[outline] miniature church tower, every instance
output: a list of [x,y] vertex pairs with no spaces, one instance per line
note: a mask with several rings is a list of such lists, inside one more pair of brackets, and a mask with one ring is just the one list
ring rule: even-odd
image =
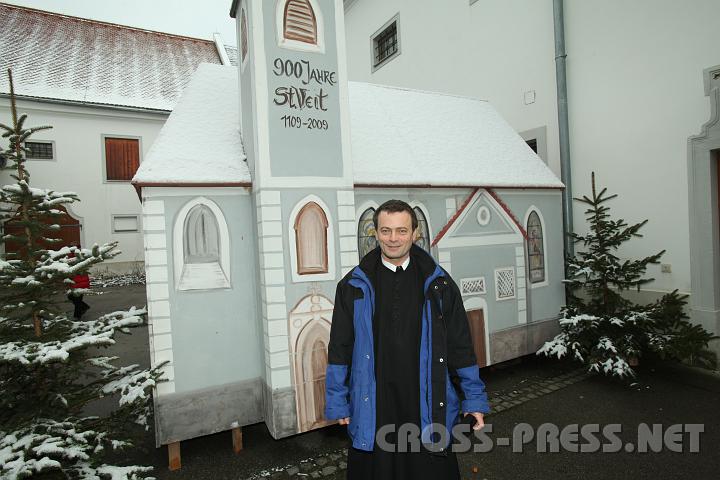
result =
[[237,20],[241,134],[252,178],[252,196],[256,218],[258,287],[261,306],[262,342],[265,368],[264,417],[270,431],[277,438],[324,426],[325,373],[335,285],[358,261],[350,143],[343,3],[339,0],[240,0],[233,3],[231,15]]

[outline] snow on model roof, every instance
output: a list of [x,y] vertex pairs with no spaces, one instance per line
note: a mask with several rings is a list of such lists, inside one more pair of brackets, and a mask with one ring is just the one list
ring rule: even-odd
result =
[[561,188],[563,184],[525,142],[488,102],[469,98],[354,82],[349,83],[351,141],[355,185],[410,185]]
[[9,93],[6,69],[12,68],[17,96],[102,105],[109,105],[163,111],[171,110],[199,63],[221,63],[215,42],[150,31],[5,4],[0,4],[0,93]]
[[138,185],[157,184],[200,184],[204,183],[225,184],[251,184],[251,178],[243,150],[239,128],[239,103],[236,67],[201,64],[181,97],[133,178],[133,183]]
[[[564,186],[545,164],[487,102],[474,99],[353,82],[349,82],[352,159],[355,185],[408,185],[560,188]],[[247,166],[239,132],[237,69],[204,64],[200,66],[134,178],[134,184],[158,184],[251,183],[251,175]]]

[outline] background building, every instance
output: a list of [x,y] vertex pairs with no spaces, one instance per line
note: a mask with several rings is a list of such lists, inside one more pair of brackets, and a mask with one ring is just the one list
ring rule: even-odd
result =
[[[236,50],[224,46],[218,38],[215,42],[143,30],[4,4],[0,4],[0,117],[9,119],[9,89],[7,69],[12,68],[19,110],[28,114],[32,125],[50,125],[54,127],[33,136],[28,166],[34,186],[78,193],[82,201],[70,207],[69,216],[63,224],[62,238],[69,243],[78,243],[85,248],[117,239],[122,253],[102,266],[115,272],[141,268],[144,259],[140,204],[130,181],[197,66],[201,62],[231,64]],[[10,179],[8,171],[0,171],[0,182],[7,183]]]
[[[711,331],[720,332],[720,228],[718,203],[718,110],[717,89],[720,85],[720,52],[717,47],[717,20],[720,16],[720,3],[714,0],[695,0],[681,3],[670,0],[607,1],[457,0],[439,2],[430,0],[351,0],[345,2],[349,77],[354,80],[452,93],[487,99],[533,147],[559,177],[560,159],[554,30],[563,26],[554,15],[554,5],[563,4],[569,114],[569,147],[572,172],[570,185],[576,197],[590,190],[590,173],[594,170],[599,184],[620,195],[612,204],[615,215],[633,222],[648,218],[642,238],[629,243],[620,256],[641,257],[665,249],[662,265],[651,266],[647,274],[656,280],[643,288],[648,299],[674,289],[691,294],[693,318]],[[575,231],[585,231],[582,206],[574,206]]]

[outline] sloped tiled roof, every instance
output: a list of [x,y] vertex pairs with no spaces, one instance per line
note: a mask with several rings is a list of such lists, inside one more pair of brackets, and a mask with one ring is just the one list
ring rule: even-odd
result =
[[221,63],[215,43],[210,41],[150,31],[5,4],[0,4],[0,94],[10,93],[6,70],[12,67],[16,93],[21,97],[32,97],[101,105],[111,105],[144,109],[171,111],[199,63]]

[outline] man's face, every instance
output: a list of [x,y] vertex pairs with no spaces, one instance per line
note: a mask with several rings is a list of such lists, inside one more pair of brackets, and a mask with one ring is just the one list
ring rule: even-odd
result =
[[407,257],[415,237],[416,232],[412,228],[412,219],[410,214],[406,211],[398,212],[393,212],[381,211],[378,217],[378,223],[376,232],[376,236],[384,258],[395,265],[401,265]]

